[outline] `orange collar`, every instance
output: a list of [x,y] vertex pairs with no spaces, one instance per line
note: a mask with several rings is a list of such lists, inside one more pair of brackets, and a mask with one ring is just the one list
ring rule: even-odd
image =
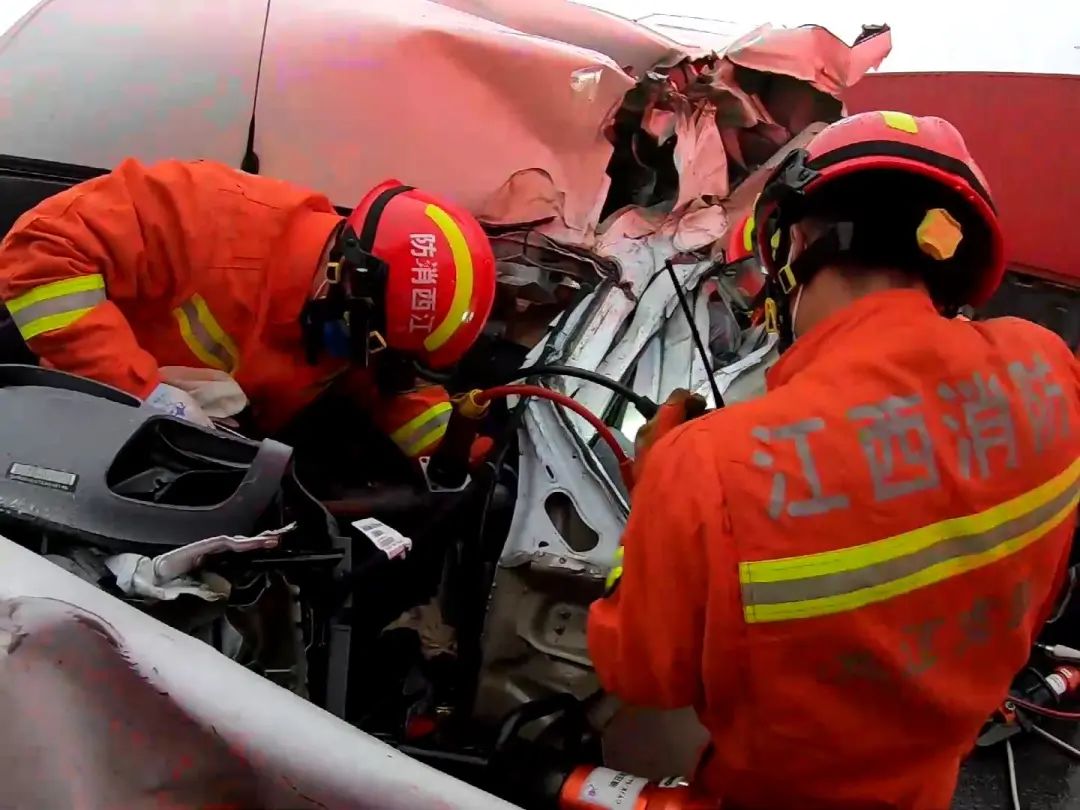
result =
[[792,346],[766,373],[767,390],[773,390],[785,384],[799,372],[832,351],[850,346],[856,333],[871,329],[876,332],[903,324],[908,325],[915,319],[925,316],[940,317],[928,295],[921,290],[897,289],[874,293],[866,296],[830,316],[816,326],[806,335],[797,339]]
[[329,240],[335,229],[342,219],[339,215],[320,211],[304,210],[296,213],[280,243],[278,255],[270,260],[286,265],[281,277],[283,288],[278,298],[270,303],[270,322],[274,324],[298,322],[301,309],[312,295],[314,280],[317,274],[325,271],[325,261],[320,261]]

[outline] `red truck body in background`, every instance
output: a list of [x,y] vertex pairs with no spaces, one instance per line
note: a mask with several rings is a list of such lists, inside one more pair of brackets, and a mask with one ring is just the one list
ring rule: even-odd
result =
[[962,133],[988,178],[1004,225],[1012,269],[1080,288],[1080,239],[1077,235],[1077,217],[1080,212],[1080,140],[1076,129],[1080,123],[1080,76],[983,72],[870,74],[847,91],[845,99],[849,113],[875,109],[898,109],[918,115],[938,115],[952,121]]

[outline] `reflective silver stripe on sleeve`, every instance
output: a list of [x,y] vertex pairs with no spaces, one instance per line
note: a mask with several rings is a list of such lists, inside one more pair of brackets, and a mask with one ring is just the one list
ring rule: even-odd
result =
[[54,316],[90,309],[107,299],[103,289],[97,289],[66,294],[55,298],[49,298],[30,304],[23,308],[10,313],[13,320],[21,332],[29,331],[29,327],[36,322]]
[[408,455],[414,455],[427,446],[442,438],[450,419],[453,409],[451,403],[447,402],[438,404],[427,410],[418,418],[407,424],[404,429],[400,429],[392,434],[391,439]]
[[182,337],[191,351],[207,366],[231,373],[235,371],[238,361],[238,354],[235,344],[221,328],[210,312],[204,300],[196,295],[176,308],[173,313],[178,322]]

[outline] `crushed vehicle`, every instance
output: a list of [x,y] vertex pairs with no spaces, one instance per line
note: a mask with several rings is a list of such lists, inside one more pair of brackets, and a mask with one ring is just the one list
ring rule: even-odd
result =
[[[232,801],[238,806],[504,807],[573,808],[655,792],[658,807],[695,807],[690,790],[644,779],[691,773],[704,733],[689,714],[627,710],[600,692],[584,643],[587,606],[601,594],[629,507],[619,470],[650,407],[676,386],[734,401],[756,395],[776,350],[757,303],[762,279],[750,260],[730,261],[728,241],[773,166],[844,112],[839,96],[890,51],[888,27],[868,27],[852,46],[817,28],[751,30],[721,54],[684,47],[626,21],[560,0],[496,10],[479,0],[408,0],[383,9],[334,0],[313,11],[300,0],[189,3],[169,10],[124,0],[91,9],[73,0],[43,2],[0,39],[0,82],[7,90],[0,140],[0,233],[38,200],[130,157],[208,158],[320,189],[341,206],[388,175],[422,185],[469,207],[486,226],[498,259],[499,297],[484,339],[444,383],[453,392],[487,391],[491,406],[449,430],[496,440],[485,467],[467,471],[451,440],[419,472],[331,393],[279,436],[206,430],[163,415],[107,387],[36,365],[9,329],[0,329],[0,465],[0,560],[7,670],[24,673],[0,698],[12,703],[16,687],[65,707],[42,722],[15,708],[20,734],[77,749],[160,742],[171,759],[134,756],[126,767],[107,771],[92,755],[77,759],[90,776],[66,786],[43,783],[29,767],[0,787],[0,805],[70,805],[55,790],[78,790],[93,804],[150,794]],[[504,388],[523,379],[577,405],[591,420],[540,394]],[[707,337],[707,357],[695,350],[694,330]],[[108,691],[94,691],[105,672],[117,673]],[[0,749],[21,762],[10,738]]]

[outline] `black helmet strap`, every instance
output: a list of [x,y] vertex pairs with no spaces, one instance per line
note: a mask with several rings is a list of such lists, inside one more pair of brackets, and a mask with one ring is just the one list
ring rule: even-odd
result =
[[348,223],[340,228],[332,245],[326,270],[327,289],[325,297],[308,301],[301,313],[301,325],[308,361],[314,365],[329,340],[348,340],[348,357],[357,366],[366,367],[370,364],[371,356],[385,348],[385,310],[384,301],[389,269],[388,264],[372,253],[381,217],[391,200],[403,193],[413,190],[411,186],[399,185],[385,189],[374,199],[365,216],[358,235]]

